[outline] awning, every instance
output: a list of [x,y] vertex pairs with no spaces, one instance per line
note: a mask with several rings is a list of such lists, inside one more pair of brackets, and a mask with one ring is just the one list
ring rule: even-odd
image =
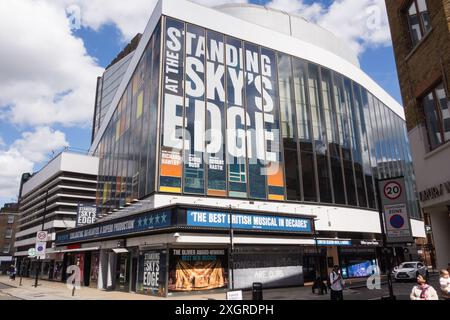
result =
[[116,248],[112,249],[114,251],[112,252],[119,253],[128,253],[129,251],[127,249],[123,248]]
[[94,251],[96,251],[100,249],[99,247],[92,247],[90,248],[81,248],[73,249],[55,250],[54,253],[62,253],[77,252]]

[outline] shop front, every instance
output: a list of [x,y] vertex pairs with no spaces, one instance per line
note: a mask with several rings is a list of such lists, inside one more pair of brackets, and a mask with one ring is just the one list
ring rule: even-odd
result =
[[[98,252],[73,252],[65,254],[67,265],[78,265],[83,271],[84,284],[101,289],[160,296],[177,295],[215,290],[226,290],[232,287],[236,289],[249,289],[254,282],[261,282],[266,288],[304,285],[303,256],[303,246],[314,244],[312,237],[313,223],[311,217],[305,216],[267,213],[257,214],[250,212],[223,212],[213,208],[195,209],[186,207],[174,206],[173,207],[102,222],[92,225],[58,233],[56,241],[58,247],[63,251],[69,246],[78,246],[82,248],[97,247]],[[230,251],[230,221],[234,232],[234,252]],[[232,254],[234,263],[230,264]]]

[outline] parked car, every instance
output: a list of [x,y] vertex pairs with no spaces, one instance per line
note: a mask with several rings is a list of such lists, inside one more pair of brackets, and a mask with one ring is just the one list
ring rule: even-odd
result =
[[416,280],[417,276],[421,275],[427,279],[428,279],[428,273],[427,266],[426,266],[421,262],[404,262],[394,269],[393,273],[395,281],[406,280]]

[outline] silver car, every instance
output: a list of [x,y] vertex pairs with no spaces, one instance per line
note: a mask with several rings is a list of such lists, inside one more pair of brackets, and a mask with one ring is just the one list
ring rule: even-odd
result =
[[423,277],[427,279],[428,277],[428,272],[427,268],[423,263],[419,262],[404,262],[394,269],[393,273],[395,281],[406,280],[414,280],[416,279],[418,275],[422,275]]

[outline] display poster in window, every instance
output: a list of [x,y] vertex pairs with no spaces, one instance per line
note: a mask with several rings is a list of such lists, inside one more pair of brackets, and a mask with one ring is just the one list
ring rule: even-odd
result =
[[137,291],[142,294],[154,295],[157,296],[165,296],[166,290],[166,273],[167,250],[150,250],[140,252],[139,261],[138,286]]
[[227,250],[223,249],[171,249],[169,264],[169,282],[168,287],[170,292],[186,292],[199,291],[224,288],[228,287],[228,267]]

